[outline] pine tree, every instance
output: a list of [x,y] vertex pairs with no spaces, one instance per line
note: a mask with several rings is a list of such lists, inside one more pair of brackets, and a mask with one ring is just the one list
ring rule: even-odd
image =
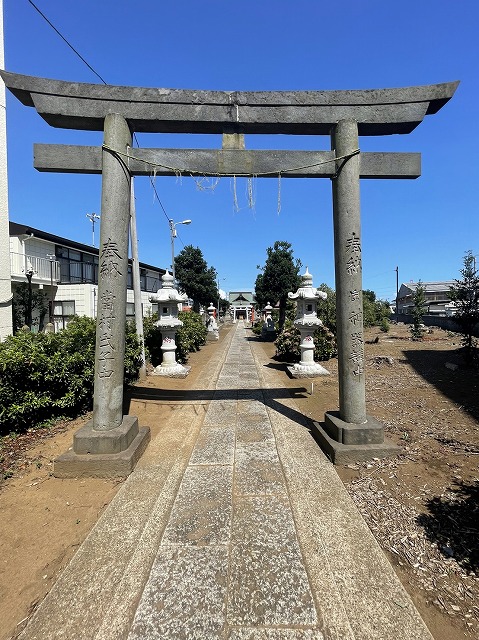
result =
[[279,331],[281,331],[285,322],[287,297],[288,292],[295,292],[300,285],[301,279],[299,275],[299,271],[302,265],[300,259],[294,259],[292,247],[290,243],[283,241],[276,241],[273,246],[267,249],[267,259],[264,268],[257,267],[263,271],[256,277],[255,288],[255,297],[258,304],[262,309],[269,301],[273,306],[279,302]]
[[426,306],[425,290],[422,284],[421,280],[419,280],[416,287],[413,297],[414,308],[412,309],[413,323],[410,329],[411,335],[413,340],[422,340],[424,333],[424,329],[422,325],[422,317],[425,313],[427,309]]
[[454,319],[458,325],[462,334],[462,338],[461,342],[464,348],[464,355],[467,362],[472,363],[476,355],[477,342],[474,336],[474,329],[479,321],[479,277],[475,263],[475,259],[470,249],[465,255],[463,260],[464,268],[460,270],[462,276],[462,280],[455,280],[455,284],[451,289],[449,295],[451,300],[455,302],[456,312]]
[[175,274],[179,288],[187,294],[189,298],[193,298],[193,310],[199,313],[200,305],[207,306],[218,299],[218,290],[216,280],[217,273],[213,267],[208,267],[206,262],[200,249],[191,245],[187,245],[183,249],[175,258]]

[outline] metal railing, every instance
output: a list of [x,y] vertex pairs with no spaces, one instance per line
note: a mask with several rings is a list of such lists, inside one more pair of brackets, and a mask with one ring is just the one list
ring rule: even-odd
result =
[[40,281],[50,282],[52,278],[55,283],[60,282],[60,264],[57,260],[51,261],[47,258],[43,258],[15,253],[10,253],[10,259],[11,273],[12,277],[22,276],[26,277],[27,272],[32,271],[33,273],[32,279],[35,281],[42,280]]

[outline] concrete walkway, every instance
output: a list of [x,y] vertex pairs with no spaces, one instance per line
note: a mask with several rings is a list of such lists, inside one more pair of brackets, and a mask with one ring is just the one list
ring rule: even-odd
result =
[[142,640],[214,639],[243,640],[404,640],[432,640],[429,632],[345,490],[334,469],[316,445],[280,378],[285,375],[264,366],[261,349],[249,339],[241,321],[218,348],[209,386],[191,390],[191,401],[183,404],[153,442],[136,470],[123,486],[23,632],[21,639]]

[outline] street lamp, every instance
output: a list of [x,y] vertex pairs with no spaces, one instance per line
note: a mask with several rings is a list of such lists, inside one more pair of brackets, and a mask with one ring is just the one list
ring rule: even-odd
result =
[[171,219],[169,219],[170,232],[171,238],[171,242],[172,264],[172,274],[175,283],[176,279],[175,273],[174,254],[174,238],[177,237],[176,226],[180,224],[189,225],[192,221],[188,219],[183,221],[177,222],[176,223]]
[[28,284],[28,290],[27,307],[26,312],[25,323],[31,331],[32,325],[32,278],[35,273],[34,269],[30,262],[28,262],[25,272]]
[[87,212],[86,216],[92,223],[92,246],[95,246],[95,232],[94,232],[96,220],[100,220],[100,216],[96,213],[92,213],[88,214]]
[[54,308],[54,301],[53,278],[53,267],[56,256],[53,254],[47,254],[47,257],[50,261],[50,275],[51,279],[50,300],[50,308],[49,321],[53,326]]

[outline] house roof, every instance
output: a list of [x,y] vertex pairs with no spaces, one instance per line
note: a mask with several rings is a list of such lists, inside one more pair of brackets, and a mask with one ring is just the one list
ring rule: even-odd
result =
[[[456,281],[452,280],[448,281],[424,282],[421,282],[421,285],[424,289],[426,293],[441,292],[445,292],[450,290],[452,286],[456,285]],[[403,288],[412,292],[414,292],[418,286],[419,282],[409,282],[407,283],[402,283],[400,289],[400,293]]]
[[[81,243],[46,232],[27,225],[23,225],[15,222],[9,221],[9,236],[17,236],[26,235],[35,237],[74,249],[95,255],[99,255],[99,249],[95,247]],[[139,265],[144,268],[160,272],[161,274],[165,274],[165,269],[147,264],[139,261]],[[130,258],[128,262],[132,262]]]

